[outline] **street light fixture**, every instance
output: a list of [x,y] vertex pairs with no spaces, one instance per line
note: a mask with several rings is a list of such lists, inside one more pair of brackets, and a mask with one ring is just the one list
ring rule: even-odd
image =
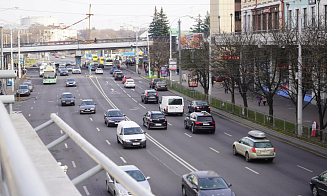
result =
[[233,14],[232,13],[230,14],[231,18],[231,34],[232,32],[232,18]]

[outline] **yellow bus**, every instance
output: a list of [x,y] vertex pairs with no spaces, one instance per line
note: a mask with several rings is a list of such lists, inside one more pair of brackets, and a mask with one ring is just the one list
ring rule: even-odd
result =
[[100,62],[98,63],[103,64],[104,64],[104,57],[100,57]]
[[93,62],[98,62],[98,56],[96,55],[92,55]]

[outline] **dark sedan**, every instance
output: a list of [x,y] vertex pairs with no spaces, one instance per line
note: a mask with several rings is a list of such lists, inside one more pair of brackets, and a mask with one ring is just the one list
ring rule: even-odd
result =
[[29,89],[28,85],[19,85],[18,90],[17,88],[16,95],[17,97],[24,96],[29,96],[31,93]]
[[313,196],[327,196],[327,170],[326,170],[318,176],[313,177],[310,182],[310,188],[312,192]]
[[195,171],[197,172],[193,172],[183,175],[182,178],[182,195],[185,196],[203,196],[224,195],[233,196],[237,195],[229,188],[233,185],[227,184],[223,178],[215,172],[213,171]]
[[66,69],[68,68],[64,68],[60,70],[60,76],[68,76],[69,74],[68,70]]
[[96,113],[96,109],[95,105],[96,105],[93,101],[92,99],[88,99],[86,100],[82,100],[80,107],[80,114],[87,113]]
[[157,82],[155,86],[155,90],[158,90],[156,91],[161,90],[167,91],[167,86],[166,82],[160,82],[162,81],[158,82]]
[[118,109],[110,109],[104,113],[104,119],[105,123],[108,127],[111,126],[117,126],[119,122],[124,121],[125,119],[125,115]]
[[156,83],[161,81],[161,79],[159,78],[156,78],[152,79],[152,80],[149,84],[151,89],[154,88],[155,88]]
[[143,126],[146,126],[148,129],[149,130],[152,128],[160,128],[167,129],[167,119],[164,114],[160,111],[148,111],[147,113],[143,115]]
[[201,101],[192,101],[189,105],[188,107],[189,113],[194,112],[198,112],[205,111],[210,113],[210,107],[207,102]]
[[61,104],[62,106],[67,105],[73,105],[74,107],[75,103],[75,98],[70,92],[66,92],[62,94],[60,100],[61,98]]

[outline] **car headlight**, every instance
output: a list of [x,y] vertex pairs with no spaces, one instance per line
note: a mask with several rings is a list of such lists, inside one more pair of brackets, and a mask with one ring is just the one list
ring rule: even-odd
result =
[[145,141],[147,139],[145,138],[140,141]]
[[108,121],[110,122],[114,122],[116,121],[110,120]]
[[63,100],[62,102],[64,103],[67,102]]
[[73,82],[74,85],[76,82]]
[[94,110],[96,108],[90,108],[90,110]]
[[129,139],[125,139],[122,141],[126,142],[130,142],[130,140]]
[[71,102],[74,102],[74,100],[71,100]]

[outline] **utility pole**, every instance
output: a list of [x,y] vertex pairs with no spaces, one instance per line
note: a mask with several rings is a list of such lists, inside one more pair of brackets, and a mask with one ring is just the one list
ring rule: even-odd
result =
[[[302,17],[300,17],[300,20],[298,23],[298,93],[297,104],[297,108],[298,116],[297,114],[298,120],[298,136],[301,137],[302,135],[302,98],[303,100],[302,91],[302,58],[301,39],[301,28]],[[300,12],[299,15],[300,16]]]
[[0,37],[1,41],[1,59],[0,66],[1,64],[0,68],[3,70],[4,69],[4,65],[3,60],[4,62],[3,55],[3,28],[4,27],[0,26],[1,34],[1,39]]
[[20,56],[20,31],[18,28],[18,78],[21,78],[21,71]]
[[91,11],[91,3],[89,9],[89,14],[85,14],[89,17],[89,34],[88,39],[89,37],[88,43],[90,43],[90,20],[91,16],[95,15],[90,13]]
[[178,43],[179,51],[179,75],[180,89],[178,90],[182,91],[182,76],[181,61],[181,23],[180,18],[178,22],[179,34],[179,45]]

